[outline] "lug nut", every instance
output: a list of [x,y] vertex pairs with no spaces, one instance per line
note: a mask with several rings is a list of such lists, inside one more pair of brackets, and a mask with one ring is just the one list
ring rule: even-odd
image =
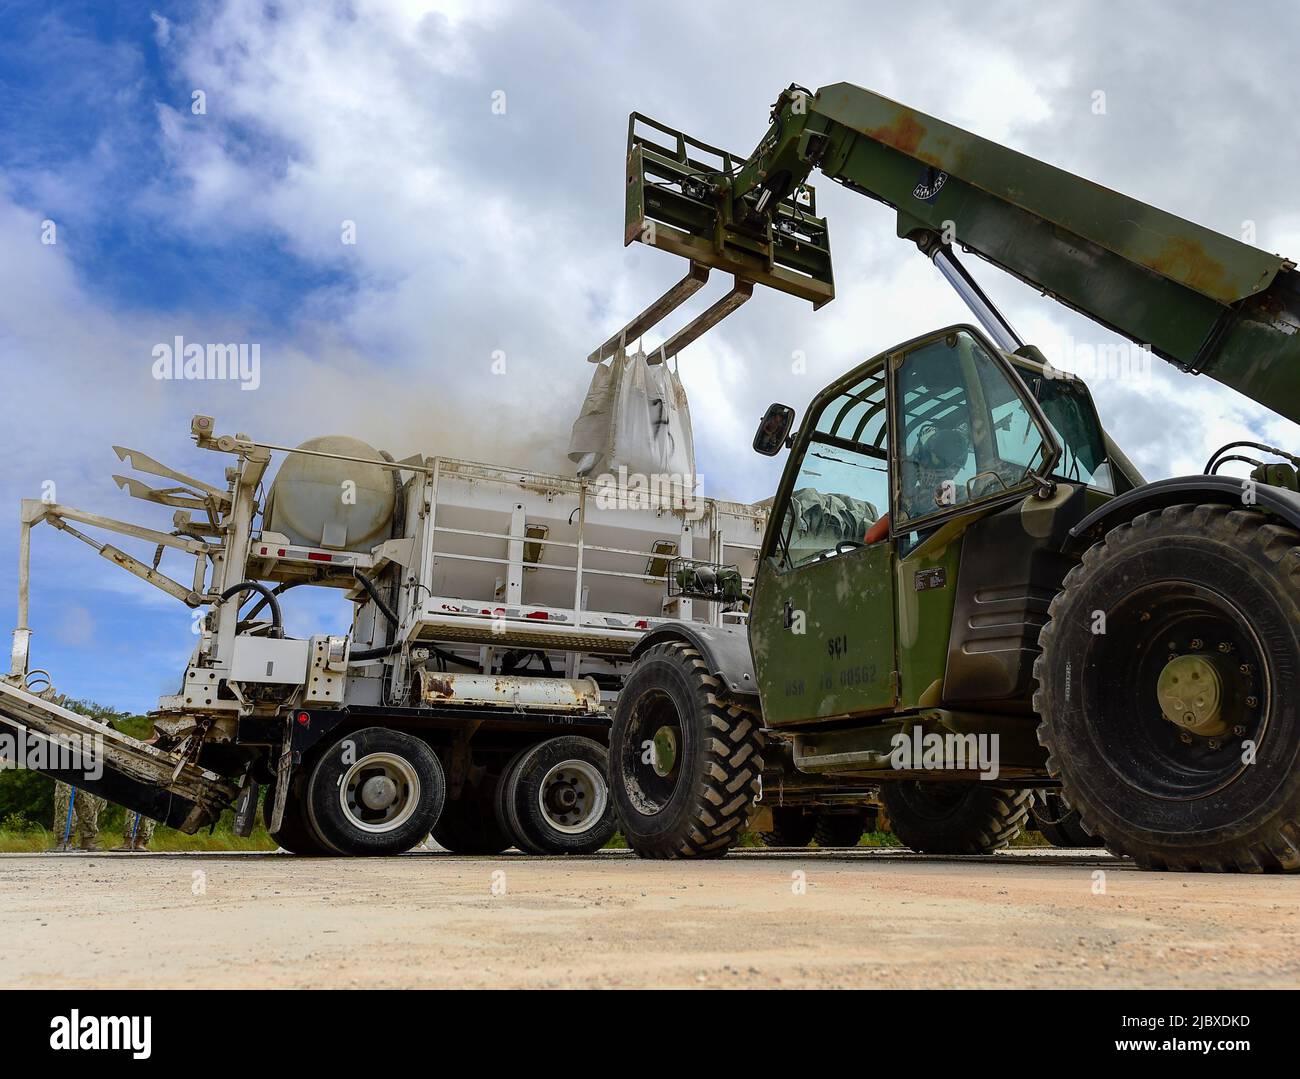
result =
[[1245,726],[1238,724],[1232,728],[1232,731],[1235,736],[1240,737],[1244,735],[1246,731]]
[[1204,646],[1204,642],[1199,638],[1194,638],[1190,643],[1189,647],[1194,651],[1200,651]]
[[1228,654],[1233,650],[1233,645],[1229,642],[1221,642],[1218,647],[1219,653]]
[[1180,741],[1185,744],[1192,744],[1192,736],[1186,732],[1182,732],[1180,735]]
[[1254,708],[1258,705],[1258,699],[1254,696],[1247,696],[1245,700],[1247,707]]

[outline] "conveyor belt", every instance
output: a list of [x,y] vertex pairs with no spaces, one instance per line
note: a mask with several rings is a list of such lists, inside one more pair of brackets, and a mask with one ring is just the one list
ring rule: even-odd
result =
[[[0,733],[25,732],[29,739],[18,762],[188,833],[216,820],[235,798],[237,787],[214,773],[98,722],[0,679]],[[67,768],[69,747],[90,747],[75,768]],[[43,739],[45,753],[39,767],[33,765],[37,740]]]

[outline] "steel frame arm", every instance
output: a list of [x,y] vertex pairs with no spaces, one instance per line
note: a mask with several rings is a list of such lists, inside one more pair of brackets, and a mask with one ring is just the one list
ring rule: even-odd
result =
[[800,182],[811,168],[897,209],[899,237],[917,239],[929,233],[957,242],[1051,297],[1140,344],[1183,369],[1210,376],[1300,423],[1300,290],[1293,263],[965,131],[856,86],[841,82],[821,89],[809,99],[795,87],[784,92],[774,108],[772,129],[733,182],[732,198],[746,197],[766,186]]

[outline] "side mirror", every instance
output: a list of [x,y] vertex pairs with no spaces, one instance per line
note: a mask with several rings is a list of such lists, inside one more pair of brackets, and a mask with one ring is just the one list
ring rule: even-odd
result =
[[783,448],[787,446],[790,432],[795,416],[795,410],[789,406],[779,403],[773,403],[767,410],[758,427],[753,440],[753,450],[765,456],[774,456]]

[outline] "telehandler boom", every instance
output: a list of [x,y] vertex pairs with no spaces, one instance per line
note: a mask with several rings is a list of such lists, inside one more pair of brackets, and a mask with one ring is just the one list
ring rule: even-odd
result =
[[[973,251],[1041,291],[1188,372],[1204,374],[1294,421],[1300,420],[1300,290],[1294,264],[842,82],[813,93],[792,85],[777,98],[767,133],[749,157],[731,155],[634,113],[629,124],[625,241],[639,240],[690,259],[689,276],[610,341],[645,332],[719,269],[735,276],[733,292],[666,343],[665,357],[740,306],[760,283],[822,305],[834,297],[828,230],[806,180],[814,169],[897,210],[897,231],[933,260],[980,325],[948,327],[897,346],[852,370],[814,397],[796,434],[789,406],[772,405],[754,437],[758,452],[793,451],[769,514],[747,628],[661,625],[643,639],[619,698],[610,747],[612,791],[629,843],[644,857],[689,857],[725,854],[759,806],[780,813],[772,777],[879,782],[894,831],[914,849],[972,854],[1003,847],[1025,822],[1032,788],[1057,786],[1089,830],[1148,868],[1300,871],[1300,457],[1250,440],[1212,454],[1204,474],[1147,483],[1103,430],[1085,384],[1056,370],[1023,341],[956,258],[954,246]],[[1229,462],[1249,463],[1249,477],[1222,474]]]
[[[986,308],[978,317],[1006,352],[1020,348],[1019,339],[953,258],[954,243],[985,258],[1055,300],[1146,347],[1183,370],[1207,375],[1300,423],[1300,282],[1292,262],[1140,202],[850,84],[840,82],[813,93],[791,85],[771,109],[771,127],[747,160],[715,150],[634,113],[629,128],[626,240],[637,239],[810,300],[817,306],[834,298],[826,225],[813,214],[806,181],[812,170],[897,210],[897,235],[915,241],[966,298]],[[638,134],[638,123],[676,143],[668,148]],[[697,160],[697,151],[722,159],[709,165]]]

